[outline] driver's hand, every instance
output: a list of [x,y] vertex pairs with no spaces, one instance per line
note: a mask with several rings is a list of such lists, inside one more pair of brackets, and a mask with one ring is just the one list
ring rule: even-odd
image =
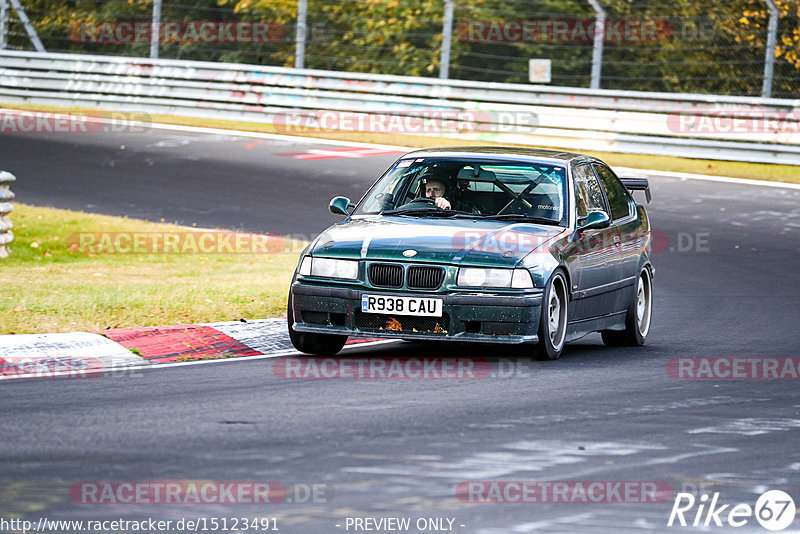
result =
[[436,198],[435,199],[435,205],[440,208],[443,209],[447,210],[451,209],[451,205],[450,203],[446,198],[442,197],[438,197]]

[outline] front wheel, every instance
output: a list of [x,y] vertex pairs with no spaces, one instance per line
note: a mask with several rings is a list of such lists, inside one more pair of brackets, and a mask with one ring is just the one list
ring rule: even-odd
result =
[[342,349],[348,337],[344,335],[325,334],[302,332],[298,332],[294,330],[293,297],[290,290],[288,301],[287,310],[288,328],[289,336],[293,346],[299,351],[308,354],[322,356],[331,356],[336,354]]
[[612,331],[608,330],[601,333],[604,344],[608,346],[643,346],[651,325],[653,296],[652,291],[652,278],[649,269],[645,266],[642,270],[638,279],[636,291],[630,303],[626,313],[625,330],[621,331]]
[[566,280],[563,274],[559,271],[552,276],[545,290],[540,317],[538,333],[539,341],[535,349],[534,355],[537,360],[557,360],[561,355],[564,347],[566,336],[568,313],[568,305],[569,299]]

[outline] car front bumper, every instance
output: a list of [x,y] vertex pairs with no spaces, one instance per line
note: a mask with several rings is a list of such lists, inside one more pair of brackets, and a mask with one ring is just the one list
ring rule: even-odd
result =
[[[417,293],[368,289],[354,289],[311,284],[295,281],[291,287],[294,315],[294,330],[302,332],[355,336],[447,341],[519,344],[536,342],[542,303],[542,290],[533,290],[520,294],[462,292],[421,294]],[[438,318],[397,315],[368,314],[361,312],[361,297],[363,293],[438,298],[443,299],[443,316]]]

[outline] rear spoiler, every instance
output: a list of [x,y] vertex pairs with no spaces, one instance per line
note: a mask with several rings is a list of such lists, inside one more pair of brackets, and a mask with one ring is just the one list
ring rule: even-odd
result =
[[634,191],[639,190],[644,191],[648,204],[651,200],[651,194],[649,186],[649,182],[647,178],[635,178],[631,177],[625,178],[621,177],[620,179],[624,186],[630,191]]

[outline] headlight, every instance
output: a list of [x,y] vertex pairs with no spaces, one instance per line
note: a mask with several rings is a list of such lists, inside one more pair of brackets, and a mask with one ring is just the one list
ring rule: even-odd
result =
[[301,263],[299,271],[300,275],[309,275],[323,277],[356,280],[358,277],[358,261],[323,258],[313,258],[307,255]]
[[492,287],[532,288],[533,284],[529,272],[525,269],[493,269],[471,268],[460,268],[458,273],[457,282],[457,286],[472,287]]

